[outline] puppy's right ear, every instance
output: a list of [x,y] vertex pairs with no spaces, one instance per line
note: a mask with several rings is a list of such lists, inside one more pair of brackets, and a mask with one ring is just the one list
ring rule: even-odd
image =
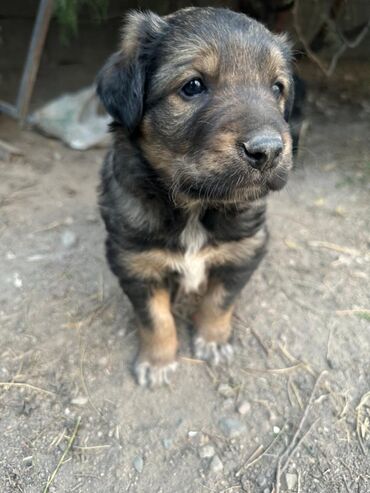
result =
[[140,122],[143,114],[146,76],[149,59],[160,36],[167,24],[165,20],[151,12],[139,12],[135,11],[128,14],[123,30],[121,48],[109,58],[97,77],[97,93],[106,109],[113,119],[132,133]]

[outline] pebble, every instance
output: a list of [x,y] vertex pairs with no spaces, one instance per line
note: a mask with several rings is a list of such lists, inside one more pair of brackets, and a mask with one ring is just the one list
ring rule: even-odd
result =
[[286,473],[285,475],[285,479],[288,490],[294,491],[297,483],[298,479],[297,475],[293,473]]
[[15,272],[13,276],[14,282],[14,286],[17,288],[21,288],[23,286],[23,282],[21,278],[19,273],[17,272]]
[[222,407],[225,411],[232,410],[234,410],[235,407],[234,398],[226,398],[223,402]]
[[249,479],[248,474],[244,474],[241,478],[241,484],[242,490],[246,493],[253,493],[253,485],[252,483]]
[[216,454],[211,461],[210,464],[209,468],[211,472],[216,473],[218,473],[222,471],[223,469],[223,464],[220,459]]
[[210,458],[214,456],[215,454],[215,450],[213,446],[209,445],[205,445],[199,450],[199,454],[200,458]]
[[170,449],[173,443],[173,440],[170,438],[164,438],[162,441],[163,445],[166,450]]
[[65,248],[70,248],[74,247],[77,243],[77,236],[74,232],[70,230],[65,230],[67,231],[64,231],[61,237],[61,239],[62,243]]
[[98,221],[98,216],[94,214],[88,214],[86,218],[87,222],[92,223],[97,223]]
[[79,406],[84,406],[88,401],[87,397],[83,396],[77,396],[77,397],[72,399],[71,402],[71,404]]
[[226,384],[220,384],[217,389],[219,394],[226,398],[232,397],[234,395],[234,391],[232,387],[230,385]]
[[251,408],[251,404],[247,401],[243,401],[237,406],[237,410],[239,414],[243,415],[247,414],[250,410]]
[[229,438],[235,438],[246,432],[246,428],[245,424],[240,421],[239,419],[235,418],[222,418],[219,423],[220,428],[223,433]]
[[144,463],[143,458],[140,456],[136,456],[133,461],[133,465],[135,469],[138,473],[141,473],[143,471]]
[[267,478],[265,476],[263,472],[262,474],[260,474],[257,478],[257,482],[260,487],[262,487],[266,486],[267,482]]

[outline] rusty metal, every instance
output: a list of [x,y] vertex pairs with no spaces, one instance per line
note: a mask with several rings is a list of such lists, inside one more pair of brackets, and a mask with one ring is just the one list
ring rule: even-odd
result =
[[18,119],[22,125],[26,119],[30,102],[32,95],[40,63],[41,57],[54,7],[54,0],[40,0],[38,11],[34,26],[26,61],[24,67],[15,106],[4,102],[0,101],[0,112],[5,113],[14,118]]

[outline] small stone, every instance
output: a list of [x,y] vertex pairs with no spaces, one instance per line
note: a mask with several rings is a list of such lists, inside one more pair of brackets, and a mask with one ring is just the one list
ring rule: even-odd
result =
[[79,406],[84,406],[88,401],[87,397],[83,396],[77,396],[77,397],[72,399],[71,402],[71,404]]
[[253,485],[249,478],[247,474],[244,474],[241,478],[241,484],[242,490],[246,493],[253,493]]
[[211,461],[210,464],[209,468],[211,472],[216,473],[218,473],[222,471],[223,469],[223,464],[220,459],[216,454]]
[[233,396],[234,395],[234,391],[232,387],[230,385],[226,384],[220,384],[217,390],[219,391],[217,392],[223,396],[223,397],[228,398]]
[[297,475],[294,473],[286,473],[285,475],[285,479],[288,490],[292,491],[295,490],[295,487],[297,483],[298,479]]
[[247,401],[243,401],[237,406],[237,410],[239,414],[243,415],[247,414],[250,410],[251,408],[251,404]]
[[276,434],[280,433],[281,430],[280,429],[278,426],[274,426],[273,429],[274,434]]
[[94,214],[88,214],[86,217],[87,222],[91,223],[94,224],[92,223],[97,223],[98,221],[98,216]]
[[209,445],[205,445],[199,450],[199,454],[200,458],[210,458],[214,456],[215,454],[215,450],[213,446]]
[[238,437],[246,431],[246,427],[244,423],[242,423],[239,419],[235,418],[222,418],[219,423],[220,428],[223,433],[229,438],[234,438]]
[[21,288],[23,286],[23,282],[21,278],[19,273],[17,272],[15,272],[13,276],[14,282],[14,286],[17,288]]
[[133,461],[133,466],[138,473],[140,473],[143,471],[144,463],[143,458],[140,456],[136,456]]
[[197,436],[198,434],[198,432],[196,431],[189,431],[188,433],[188,437],[191,438],[193,438]]
[[74,247],[77,243],[77,236],[74,232],[70,230],[67,230],[63,232],[61,239],[62,243],[65,248],[70,248]]
[[267,482],[267,480],[264,474],[263,473],[261,474],[257,477],[257,482],[260,487],[262,487],[266,486]]
[[233,410],[235,406],[233,398],[228,398],[223,401],[222,407],[225,411],[232,410]]
[[173,443],[173,440],[170,438],[164,438],[162,442],[164,447],[166,450],[170,449]]

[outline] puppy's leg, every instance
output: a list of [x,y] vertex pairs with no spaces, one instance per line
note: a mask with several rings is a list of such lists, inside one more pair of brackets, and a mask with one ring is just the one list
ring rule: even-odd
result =
[[138,323],[140,346],[139,353],[135,365],[135,373],[139,384],[153,386],[169,383],[170,374],[176,369],[177,338],[175,324],[170,307],[170,291],[165,282],[148,278],[140,277],[139,272],[133,273],[129,266],[130,262],[125,251],[108,238],[107,245],[107,259],[114,274],[118,277],[121,287],[132,303]]
[[154,287],[150,289],[145,301],[138,306],[137,300],[131,299],[135,308],[139,321],[140,351],[135,366],[135,371],[137,378],[139,384],[153,386],[165,384],[169,384],[170,376],[177,366],[176,355],[178,346],[175,322],[170,309],[170,294],[168,290],[164,288]]
[[233,353],[232,346],[228,343],[231,333],[231,322],[234,305],[233,301],[225,303],[228,296],[224,284],[219,280],[212,280],[206,293],[193,317],[195,328],[197,332],[194,341],[194,352],[196,357],[200,359],[206,360],[213,364],[217,365],[223,360],[227,362],[231,360]]
[[208,290],[195,314],[193,318],[196,331],[196,335],[194,341],[194,353],[197,358],[209,361],[212,364],[218,364],[223,361],[228,362],[232,359],[233,353],[232,347],[229,341],[232,329],[232,315],[236,299],[238,295],[250,278],[263,256],[263,251],[260,251],[255,257],[244,266],[228,265],[215,269],[210,274],[210,278]]

